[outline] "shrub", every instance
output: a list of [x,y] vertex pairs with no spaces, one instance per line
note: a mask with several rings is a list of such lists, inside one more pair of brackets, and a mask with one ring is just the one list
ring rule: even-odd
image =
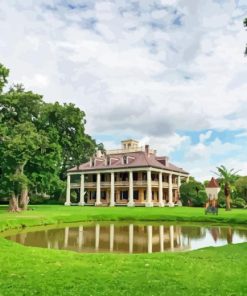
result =
[[246,201],[242,198],[236,198],[236,199],[232,201],[232,207],[235,208],[245,208],[246,206]]

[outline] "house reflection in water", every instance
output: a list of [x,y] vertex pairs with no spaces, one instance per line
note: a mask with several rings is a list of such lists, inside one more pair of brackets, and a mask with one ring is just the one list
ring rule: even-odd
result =
[[41,247],[46,248],[63,249],[81,252],[102,252],[131,253],[147,253],[171,251],[172,252],[190,250],[208,246],[216,246],[234,242],[242,242],[247,240],[247,230],[236,230],[229,227],[204,227],[192,226],[170,225],[137,225],[131,224],[127,225],[117,224],[101,224],[97,223],[93,225],[68,226],[64,228],[49,229],[41,231],[21,233],[7,237],[7,239],[13,240],[24,245]]

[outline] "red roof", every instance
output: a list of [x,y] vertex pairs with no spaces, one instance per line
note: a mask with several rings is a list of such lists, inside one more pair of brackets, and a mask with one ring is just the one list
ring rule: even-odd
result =
[[219,188],[220,187],[217,181],[213,176],[212,178],[206,187],[207,188]]
[[[79,167],[75,167],[68,170],[68,172],[87,171],[114,169],[127,168],[150,167],[152,167],[166,170],[178,172],[186,174],[190,174],[189,173],[178,167],[168,162],[167,158],[155,156],[154,154],[149,154],[143,151],[137,152],[128,152],[119,154],[115,154],[107,155],[107,157],[112,158],[111,164],[107,164],[103,157],[95,157],[95,161],[93,166],[90,166],[90,162],[83,163]],[[122,160],[123,156],[129,156],[127,164],[123,164]]]

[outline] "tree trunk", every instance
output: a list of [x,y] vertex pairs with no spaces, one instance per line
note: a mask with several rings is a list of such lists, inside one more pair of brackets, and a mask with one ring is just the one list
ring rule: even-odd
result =
[[227,232],[227,240],[228,244],[231,244],[233,239],[233,233],[231,227],[228,227]]
[[230,199],[230,195],[229,193],[226,197],[226,211],[230,211],[231,209]]
[[28,193],[28,189],[29,188],[25,187],[23,188],[22,188],[20,200],[20,208],[23,210],[27,210],[27,208],[29,201]]
[[15,194],[12,194],[12,196],[9,201],[9,211],[14,212],[19,212],[20,210],[18,204],[18,197],[15,196]]

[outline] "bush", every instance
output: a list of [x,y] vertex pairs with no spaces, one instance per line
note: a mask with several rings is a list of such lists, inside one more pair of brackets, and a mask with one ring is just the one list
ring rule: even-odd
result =
[[221,190],[218,196],[218,207],[223,208],[225,208],[226,207],[225,196],[222,190]]
[[203,184],[192,179],[187,183],[183,183],[180,188],[180,194],[181,200],[183,205],[187,205],[191,206],[198,207],[204,206],[207,199],[207,196]]
[[246,206],[246,201],[244,199],[240,198],[235,198],[237,199],[233,200],[232,205],[233,208],[245,208]]
[[29,204],[34,205],[41,204],[45,203],[46,200],[50,198],[45,198],[41,195],[31,195],[30,198]]

